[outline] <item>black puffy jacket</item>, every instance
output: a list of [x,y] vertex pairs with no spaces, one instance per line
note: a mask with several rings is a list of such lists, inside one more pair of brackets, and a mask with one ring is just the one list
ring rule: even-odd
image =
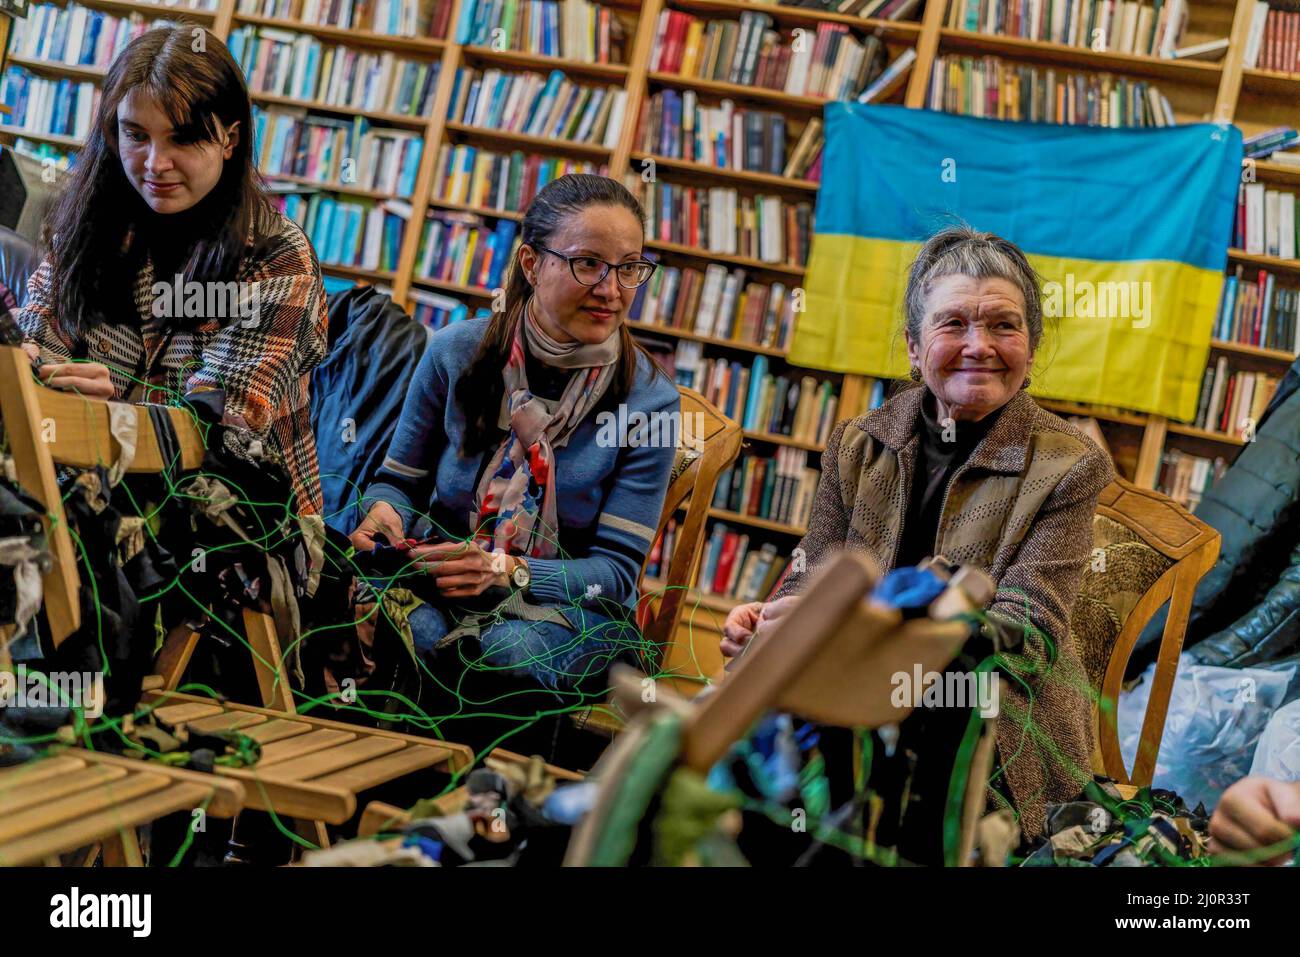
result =
[[[1300,359],[1289,368],[1256,427],[1255,440],[1247,444],[1221,480],[1202,499],[1194,514],[1221,532],[1222,544],[1218,561],[1201,581],[1194,596],[1185,643],[1194,659],[1205,664],[1247,665],[1279,657],[1295,649],[1300,638],[1300,363]],[[1152,657],[1167,614],[1163,608],[1142,633],[1137,647],[1146,652],[1135,656],[1135,665]]]

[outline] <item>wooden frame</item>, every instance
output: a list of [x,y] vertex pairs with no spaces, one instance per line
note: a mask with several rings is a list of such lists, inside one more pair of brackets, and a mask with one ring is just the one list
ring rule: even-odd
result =
[[[1131,530],[1149,546],[1172,561],[1172,565],[1147,591],[1123,623],[1111,653],[1101,688],[1099,706],[1094,709],[1101,763],[1099,770],[1123,785],[1143,786],[1151,784],[1196,585],[1218,559],[1221,534],[1161,493],[1145,489],[1119,478],[1100,495],[1097,512]],[[1169,605],[1135,763],[1131,775],[1125,767],[1119,744],[1116,708],[1129,659],[1140,634],[1167,600]]]
[[[230,818],[242,808],[246,791],[239,782],[102,753],[71,749],[61,754],[0,770],[0,866],[22,866],[46,861],[58,865],[60,855],[98,844],[107,866],[140,866],[143,860],[134,828],[174,812],[201,809],[215,817]],[[94,861],[94,849],[86,862]]]

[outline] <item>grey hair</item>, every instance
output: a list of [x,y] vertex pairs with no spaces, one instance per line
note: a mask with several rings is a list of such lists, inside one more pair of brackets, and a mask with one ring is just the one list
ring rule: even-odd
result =
[[937,232],[927,240],[910,268],[905,296],[905,332],[911,341],[919,343],[928,295],[935,282],[950,275],[960,275],[978,279],[1002,278],[1016,286],[1023,295],[1031,351],[1036,351],[1043,332],[1043,315],[1040,278],[1018,246],[991,233],[978,231],[966,226],[952,226]]

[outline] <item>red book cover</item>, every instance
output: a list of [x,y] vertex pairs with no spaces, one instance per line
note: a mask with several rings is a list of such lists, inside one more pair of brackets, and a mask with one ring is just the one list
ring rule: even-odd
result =
[[1264,300],[1264,296],[1268,275],[1266,271],[1260,269],[1257,280],[1257,287],[1258,294],[1253,322],[1253,330],[1250,342],[1254,345],[1259,345],[1261,341],[1261,335]]
[[725,536],[722,548],[713,581],[710,585],[710,590],[715,594],[722,594],[730,577],[731,568],[735,558],[740,536],[734,532],[728,531]]
[[762,498],[762,490],[767,469],[770,463],[768,459],[755,459],[751,479],[746,514],[753,516],[760,517],[759,508]]
[[1224,393],[1223,407],[1218,416],[1215,430],[1221,433],[1227,433],[1237,381],[1240,373],[1231,375]]

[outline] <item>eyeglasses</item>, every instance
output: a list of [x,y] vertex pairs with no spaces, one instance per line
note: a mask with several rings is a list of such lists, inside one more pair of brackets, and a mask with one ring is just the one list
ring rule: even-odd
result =
[[539,244],[534,244],[536,248],[565,260],[568,264],[575,280],[584,286],[598,286],[605,278],[611,269],[615,270],[617,280],[624,288],[638,288],[651,278],[658,264],[645,260],[641,260],[615,264],[587,255],[569,256]]

